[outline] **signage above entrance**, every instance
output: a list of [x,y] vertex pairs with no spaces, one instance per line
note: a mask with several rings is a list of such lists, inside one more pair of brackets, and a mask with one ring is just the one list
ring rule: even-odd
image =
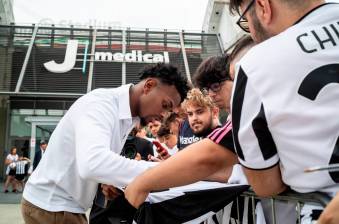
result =
[[169,63],[169,57],[168,52],[163,52],[163,54],[143,54],[141,50],[135,51],[137,50],[132,50],[131,53],[127,53],[125,54],[121,53],[101,52],[96,52],[95,55],[95,61],[102,61],[123,62],[130,62],[134,63],[138,62],[143,63]]
[[[167,51],[165,51],[161,54],[153,54],[149,53],[143,54],[142,50],[133,50],[128,53],[115,52],[117,53],[109,52],[94,52],[94,62],[116,62],[125,63],[123,62],[132,63],[169,63],[169,55]],[[68,40],[65,57],[63,63],[57,63],[53,60],[44,63],[44,67],[49,71],[55,73],[65,73],[73,69],[75,66],[78,48],[78,40]],[[85,68],[87,60],[86,55],[87,57],[88,41],[86,44],[84,55],[83,66],[81,67]],[[84,68],[83,71],[84,74]]]

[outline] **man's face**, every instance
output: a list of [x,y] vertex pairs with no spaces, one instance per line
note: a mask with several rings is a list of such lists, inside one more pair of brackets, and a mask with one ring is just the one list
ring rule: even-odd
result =
[[[212,99],[215,104],[220,108],[218,109],[223,109],[227,111],[228,113],[230,110],[230,98],[232,90],[233,85],[233,81],[229,80],[225,80],[225,81],[218,83],[214,83],[209,86],[211,87],[208,87],[208,94]],[[218,85],[220,86],[217,88],[213,88],[213,86],[217,86]]]
[[[259,17],[258,17],[255,9],[256,5],[256,1],[246,13],[244,16],[248,21],[248,24],[251,35],[253,39],[256,43],[259,43],[264,41],[274,35],[270,35],[268,31],[262,24]],[[240,9],[241,12],[244,12],[250,3],[250,2],[251,1],[247,0],[241,4]]]
[[147,122],[153,117],[157,117],[166,112],[171,111],[180,104],[181,100],[180,95],[174,85],[169,85],[161,83],[158,79],[149,79],[152,80],[150,83],[145,83],[144,90],[141,96],[140,95],[140,100],[138,108],[139,113],[138,114],[141,118]]
[[161,122],[157,120],[152,120],[154,121],[150,121],[147,126],[148,126],[149,130],[150,130],[152,135],[155,137],[157,137],[157,133],[159,130],[161,126]]
[[174,134],[171,134],[164,136],[164,142],[167,146],[167,147],[171,149],[175,146],[177,145],[177,136]]
[[42,144],[40,145],[41,149],[45,151],[47,147],[47,144]]
[[208,134],[213,128],[213,116],[214,116],[212,111],[210,108],[193,105],[191,104],[192,105],[187,105],[186,110],[187,115],[190,126],[194,134],[198,136],[202,136]]

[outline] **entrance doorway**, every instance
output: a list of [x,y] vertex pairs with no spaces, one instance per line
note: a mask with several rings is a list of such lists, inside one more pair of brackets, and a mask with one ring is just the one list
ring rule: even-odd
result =
[[[46,116],[29,116],[25,118],[25,121],[31,125],[31,134],[29,148],[29,157],[33,162],[36,150],[39,150],[40,145],[40,141],[48,141],[50,136],[54,130],[56,126],[62,117],[58,117],[52,116],[54,117]],[[37,131],[41,131],[41,137],[40,135],[38,139],[37,137]]]

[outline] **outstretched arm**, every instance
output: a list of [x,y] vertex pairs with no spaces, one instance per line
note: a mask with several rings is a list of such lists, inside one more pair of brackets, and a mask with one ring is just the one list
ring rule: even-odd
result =
[[237,161],[235,154],[221,146],[208,139],[205,139],[189,146],[182,151],[176,154],[152,169],[148,170],[136,178],[127,188],[125,192],[125,195],[128,201],[135,207],[139,207],[141,203],[143,203],[150,191],[157,190],[161,190],[177,186],[187,185],[206,178],[219,170],[224,169],[228,166],[233,166]]

